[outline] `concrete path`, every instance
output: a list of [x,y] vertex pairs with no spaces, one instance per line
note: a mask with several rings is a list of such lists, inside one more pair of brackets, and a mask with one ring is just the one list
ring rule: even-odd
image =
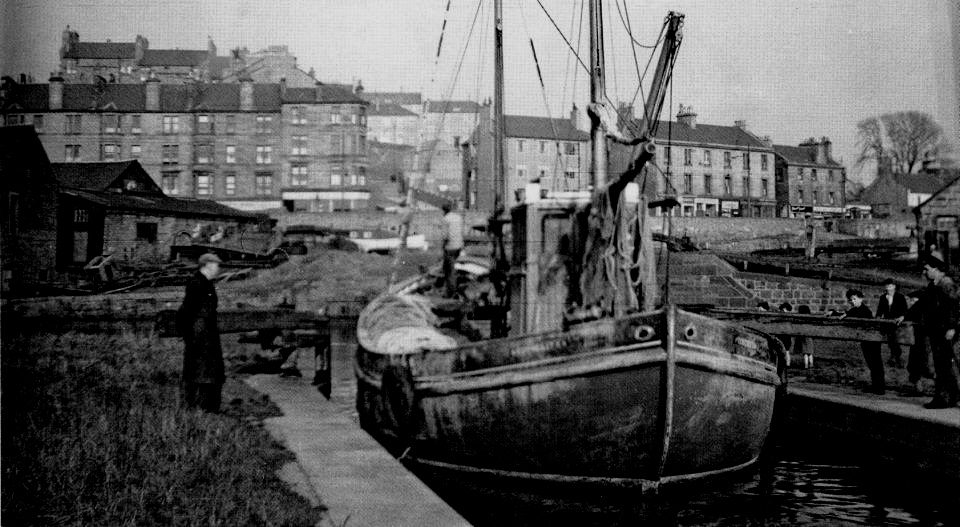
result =
[[791,381],[788,387],[789,393],[844,404],[849,406],[898,416],[956,428],[960,434],[960,407],[932,410],[923,408],[923,404],[930,400],[932,396],[905,397],[891,390],[884,396],[865,393],[848,386],[820,384],[816,383]]
[[284,416],[266,419],[265,426],[294,453],[303,472],[320,501],[329,508],[329,517],[323,525],[354,527],[395,527],[464,526],[470,524],[465,520],[370,437],[343,408],[343,404],[327,401],[310,383],[310,373],[301,378],[283,378],[276,375],[254,375],[247,381],[253,388],[267,395],[281,410]]

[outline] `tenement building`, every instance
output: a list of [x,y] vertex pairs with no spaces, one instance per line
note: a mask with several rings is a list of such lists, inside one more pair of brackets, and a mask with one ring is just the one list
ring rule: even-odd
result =
[[822,137],[820,141],[811,138],[797,146],[781,145],[774,145],[776,156],[776,195],[778,215],[782,217],[803,217],[808,214],[819,216],[843,216],[845,202],[846,176],[844,167],[832,158],[832,142],[826,137]]
[[368,208],[370,192],[366,189],[366,102],[348,90],[318,82],[312,88],[288,88],[284,82],[259,84],[244,76],[236,83],[163,84],[157,78],[134,84],[71,84],[54,75],[47,84],[17,84],[5,77],[0,94],[0,109],[4,124],[33,124],[52,162],[110,161],[136,159],[167,195],[211,199],[244,210],[264,210],[283,206],[290,210],[330,211]]
[[[505,205],[508,209],[522,201],[521,191],[531,182],[538,182],[543,192],[551,194],[589,190],[590,163],[589,134],[579,128],[578,115],[575,106],[569,119],[508,115],[504,117],[505,133]],[[462,193],[464,204],[469,209],[492,211],[494,206],[494,155],[491,107],[487,104],[480,113],[479,123],[469,141],[463,144],[464,158]]]
[[[715,217],[774,217],[776,213],[773,176],[774,172],[773,148],[768,142],[747,131],[745,121],[736,121],[733,126],[705,124],[698,123],[693,108],[681,105],[675,121],[661,121],[655,134],[656,150],[653,163],[647,167],[644,181],[640,182],[650,198],[675,197],[681,206],[673,210],[675,215]],[[610,178],[626,170],[628,159],[617,159],[611,154]],[[620,116],[632,114],[632,109],[621,107]],[[640,124],[634,120],[628,128],[635,128]]]

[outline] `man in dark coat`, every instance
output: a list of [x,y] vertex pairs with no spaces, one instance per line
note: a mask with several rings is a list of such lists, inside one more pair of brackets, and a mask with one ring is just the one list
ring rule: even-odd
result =
[[221,261],[215,254],[207,253],[198,258],[199,268],[186,288],[184,300],[177,314],[178,330],[184,341],[183,393],[185,406],[215,413],[219,411],[222,385],[225,379],[223,358],[217,321],[217,311],[218,299],[212,280],[218,274]]
[[[898,291],[897,285],[893,280],[888,278],[883,282],[886,292],[879,297],[876,314],[876,318],[895,321],[899,324],[903,321],[907,311],[906,297]],[[887,344],[891,352],[890,358],[887,363],[890,367],[902,367],[902,349],[897,339],[897,332],[894,330],[888,334]]]
[[[867,391],[874,394],[881,395],[885,394],[885,375],[879,342],[861,342],[861,349],[871,377],[871,386]],[[851,289],[846,292],[846,297],[851,306],[841,318],[855,318],[872,319],[873,315],[870,309],[863,303],[864,295],[860,290]]]
[[957,342],[960,325],[960,292],[954,282],[945,274],[946,266],[942,260],[930,255],[924,262],[924,272],[929,281],[928,285],[924,288],[920,302],[922,313],[922,321],[931,349],[935,371],[935,396],[924,407],[930,409],[950,408],[956,406],[960,399],[960,389],[954,369],[954,347]]

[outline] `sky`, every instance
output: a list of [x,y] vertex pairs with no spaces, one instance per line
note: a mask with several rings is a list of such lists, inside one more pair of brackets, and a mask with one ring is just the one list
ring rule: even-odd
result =
[[[866,182],[874,175],[870,166],[857,170],[856,123],[888,111],[915,110],[931,113],[960,152],[959,94],[960,36],[960,17],[948,0],[740,0],[621,0],[622,19],[613,0],[603,0],[605,17],[607,89],[610,100],[635,100],[638,75],[650,57],[650,49],[636,48],[636,62],[625,29],[627,20],[635,41],[653,44],[668,10],[686,14],[673,85],[661,117],[675,116],[680,104],[693,106],[701,123],[730,125],[744,119],[752,132],[780,144],[797,144],[809,137],[828,136],[851,177]],[[321,82],[362,82],[367,91],[419,91],[429,98],[484,99],[492,95],[492,0],[450,0],[448,12],[446,0],[67,0],[1,0],[0,11],[0,74],[32,73],[41,83],[57,68],[61,32],[68,24],[86,41],[132,42],[138,33],[148,38],[151,48],[205,49],[211,37],[222,56],[240,45],[255,51],[275,44],[287,45],[303,70],[315,69]],[[566,116],[573,102],[584,108],[590,95],[586,72],[577,66],[563,35],[587,62],[586,10],[581,0],[539,0],[504,0],[505,108],[511,114]],[[437,57],[438,42],[446,19],[442,49]],[[531,38],[539,61],[533,61]],[[537,77],[538,64],[545,84]]]

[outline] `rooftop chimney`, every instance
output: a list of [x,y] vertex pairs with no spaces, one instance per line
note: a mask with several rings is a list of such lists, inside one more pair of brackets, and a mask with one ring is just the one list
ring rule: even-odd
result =
[[734,125],[738,128],[745,131],[747,127],[747,125],[746,120],[736,120],[734,121]]
[[63,103],[63,93],[64,79],[58,74],[54,74],[49,80],[49,95],[48,104],[50,110],[58,110],[62,109]]
[[281,98],[285,96],[287,89],[286,77],[281,77],[279,81],[279,85]]
[[315,101],[319,102],[320,101],[322,100],[323,90],[323,83],[319,81],[318,80],[315,84]]
[[155,77],[151,77],[145,81],[145,107],[147,111],[160,111],[160,81]]
[[579,110],[576,104],[574,103],[571,108],[570,117],[571,124],[574,129],[580,129],[581,124]]
[[254,108],[254,84],[252,79],[245,73],[240,79],[240,111],[252,111]]
[[363,94],[365,89],[364,88],[361,80],[358,80],[355,88],[354,92],[357,96],[362,97]]
[[822,163],[826,164],[830,162],[832,157],[832,143],[828,137],[823,136],[819,145],[818,152],[818,158],[822,157]]
[[694,111],[692,106],[685,106],[681,104],[677,115],[677,119],[679,123],[689,126],[692,130],[696,128],[696,119],[697,115]]

